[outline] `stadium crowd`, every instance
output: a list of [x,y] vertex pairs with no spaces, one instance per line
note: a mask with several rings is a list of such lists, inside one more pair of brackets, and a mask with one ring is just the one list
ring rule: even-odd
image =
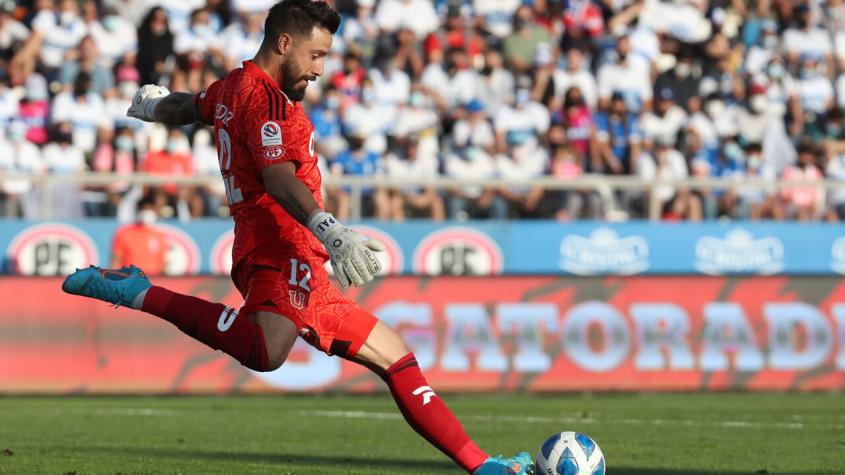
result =
[[[458,179],[536,179],[578,180],[583,174],[630,175],[646,180],[717,176],[737,181],[735,189],[717,191],[661,184],[652,193],[620,191],[612,195],[631,219],[645,216],[650,198],[657,200],[665,220],[694,220],[723,218],[835,220],[845,217],[845,194],[805,185],[783,190],[743,186],[747,179],[845,180],[845,2],[841,0],[666,0],[334,0],[344,19],[322,79],[310,87],[304,103],[315,126],[317,151],[325,162],[324,175],[380,175],[392,179],[446,176]],[[0,183],[0,216],[40,217],[42,190],[14,173],[65,175],[91,171],[128,176],[137,172],[175,176],[219,176],[213,136],[205,126],[169,129],[127,118],[124,114],[139,84],[156,83],[177,91],[197,92],[254,54],[262,39],[263,15],[273,0],[4,0],[0,2],[0,170],[8,175]],[[407,217],[605,219],[601,195],[589,189],[550,191],[529,187],[464,186],[452,189],[406,186],[363,189],[364,216],[397,220]],[[80,187],[72,181],[55,181],[49,194],[53,218],[116,216],[124,221],[133,220],[140,203],[164,217],[190,218],[226,215],[224,186],[136,186],[120,180],[105,185]],[[349,187],[328,187],[327,204],[342,220],[349,216],[352,197]]]

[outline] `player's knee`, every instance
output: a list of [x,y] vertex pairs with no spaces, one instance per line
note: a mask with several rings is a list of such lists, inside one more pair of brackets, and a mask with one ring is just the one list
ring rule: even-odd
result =
[[285,362],[287,357],[287,351],[281,352],[283,351],[269,352],[268,350],[268,355],[266,368],[262,371],[268,372],[273,371],[280,368]]

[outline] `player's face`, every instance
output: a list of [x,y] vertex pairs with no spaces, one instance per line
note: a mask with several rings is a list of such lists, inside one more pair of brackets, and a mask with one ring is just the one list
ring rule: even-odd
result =
[[301,101],[304,97],[308,83],[315,80],[323,74],[325,58],[329,53],[332,43],[332,34],[326,30],[315,27],[310,37],[302,37],[294,40],[282,65],[282,89],[291,101]]

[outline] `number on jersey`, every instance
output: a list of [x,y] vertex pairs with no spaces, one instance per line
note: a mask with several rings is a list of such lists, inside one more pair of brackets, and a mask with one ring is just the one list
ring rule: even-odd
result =
[[225,190],[229,206],[244,200],[241,190],[235,186],[235,175],[229,175],[232,159],[232,146],[230,137],[226,130],[221,128],[218,133],[218,147],[219,163],[224,182]]

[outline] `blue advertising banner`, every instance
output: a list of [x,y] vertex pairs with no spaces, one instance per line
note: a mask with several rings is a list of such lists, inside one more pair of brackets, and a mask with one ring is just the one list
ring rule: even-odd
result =
[[[509,274],[584,275],[594,276],[654,274],[667,275],[806,275],[845,274],[845,229],[842,225],[823,223],[660,223],[638,222],[613,224],[593,222],[563,223],[544,221],[441,223],[422,221],[395,223],[367,221],[352,226],[385,242],[388,251],[381,254],[386,273],[421,275],[490,275]],[[90,264],[111,265],[114,236],[121,226],[112,220],[88,220],[72,222],[33,222],[6,220],[0,222],[0,249],[5,250],[0,270],[7,274],[32,275],[63,275]],[[164,275],[227,274],[231,266],[231,249],[234,237],[231,220],[205,220],[188,223],[166,222],[154,224],[157,242],[166,242]],[[132,246],[152,245],[143,239],[135,236]]]

